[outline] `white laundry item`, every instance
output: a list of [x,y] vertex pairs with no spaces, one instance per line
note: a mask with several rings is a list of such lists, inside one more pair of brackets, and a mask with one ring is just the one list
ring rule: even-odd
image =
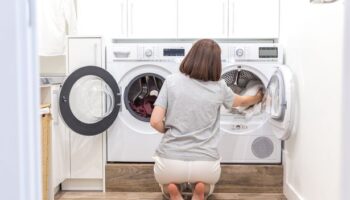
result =
[[[264,88],[264,87],[260,81],[252,80],[253,81],[249,81],[246,87],[240,94],[242,96],[255,96],[260,89]],[[260,103],[254,105],[249,107],[247,106],[242,106],[235,108],[237,109],[239,113],[244,114],[246,119],[249,119],[256,114],[260,113],[262,108],[262,104]]]
[[41,56],[52,56],[63,55],[65,54],[66,38],[67,35],[76,35],[77,20],[75,4],[75,0],[38,0],[37,6],[38,36],[38,54]]
[[259,113],[261,113],[262,107],[262,103],[257,103],[259,104],[256,104],[253,106],[241,112],[245,114],[245,119],[248,120],[250,119],[255,115]]

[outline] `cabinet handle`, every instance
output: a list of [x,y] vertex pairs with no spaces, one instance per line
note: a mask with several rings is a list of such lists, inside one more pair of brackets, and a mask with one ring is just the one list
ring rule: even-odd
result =
[[132,2],[130,5],[130,33],[132,36],[133,32],[133,8],[134,6]]
[[53,122],[54,124],[58,124],[58,90],[55,90],[51,93],[53,94],[52,103],[52,114],[51,112]]
[[232,35],[235,31],[234,32],[235,29],[235,21],[234,23],[235,15],[235,10],[234,12],[235,8],[235,5],[233,0],[231,5],[232,7],[232,17],[231,21],[232,19],[231,26],[232,26],[231,31]]
[[94,60],[95,66],[98,66],[97,59],[97,48],[98,46],[95,42],[94,47]]
[[222,22],[222,33],[224,36],[225,32],[225,2],[223,2],[222,7],[222,14],[223,12],[222,17],[223,17]]
[[121,32],[123,36],[124,34],[124,3],[121,3]]

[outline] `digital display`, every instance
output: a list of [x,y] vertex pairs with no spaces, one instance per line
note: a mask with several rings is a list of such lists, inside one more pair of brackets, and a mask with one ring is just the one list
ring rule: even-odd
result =
[[163,49],[163,56],[184,56],[185,54],[185,49]]
[[259,58],[278,58],[278,48],[276,47],[260,47],[259,50]]

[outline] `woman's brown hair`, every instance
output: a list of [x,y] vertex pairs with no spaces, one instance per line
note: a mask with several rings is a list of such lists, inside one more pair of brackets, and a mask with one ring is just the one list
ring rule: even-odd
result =
[[221,50],[218,44],[214,41],[210,39],[201,39],[194,44],[191,49],[182,62],[180,66],[180,71],[185,74],[189,75],[189,77],[200,80],[205,81],[216,81],[220,80],[222,67],[221,64]]

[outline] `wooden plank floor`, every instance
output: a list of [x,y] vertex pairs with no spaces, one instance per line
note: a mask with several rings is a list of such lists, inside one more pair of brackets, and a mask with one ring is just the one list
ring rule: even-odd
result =
[[[56,195],[55,200],[162,200],[162,197],[161,193],[153,192],[105,192],[107,193],[99,192],[61,192]],[[283,194],[275,193],[216,193],[211,196],[210,200],[286,200]]]
[[[280,165],[227,165],[223,164],[220,180],[215,186],[215,193],[282,193],[283,187],[283,167]],[[106,192],[160,192],[159,186],[154,177],[153,164],[106,164]]]

